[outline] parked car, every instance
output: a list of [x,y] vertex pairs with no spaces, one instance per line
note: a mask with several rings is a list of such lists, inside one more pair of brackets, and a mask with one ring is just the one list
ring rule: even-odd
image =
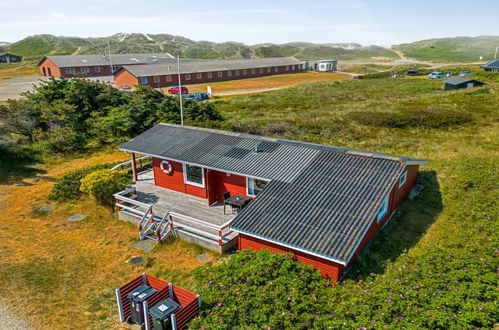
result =
[[[180,92],[180,87],[178,86],[174,86],[168,89],[168,93],[173,94],[179,94]],[[187,87],[183,86],[182,85],[181,90],[182,94],[188,94],[189,92]]]
[[209,99],[209,97],[207,93],[195,93],[191,94],[184,94],[181,96],[185,99],[190,99],[198,101],[201,101]]
[[427,77],[431,79],[440,78],[444,78],[449,76],[450,75],[442,72],[431,72]]
[[459,75],[460,76],[464,76],[472,74],[472,72],[470,71],[461,71]]

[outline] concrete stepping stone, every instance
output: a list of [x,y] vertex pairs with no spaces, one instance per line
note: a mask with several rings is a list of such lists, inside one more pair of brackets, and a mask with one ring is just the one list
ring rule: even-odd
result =
[[198,261],[203,262],[208,262],[210,260],[210,256],[208,254],[205,253],[197,255],[197,257],[196,257]]
[[132,246],[141,250],[147,252],[151,251],[155,246],[156,244],[157,243],[151,240],[142,240],[133,244]]
[[69,217],[68,216],[68,221],[75,222],[83,220],[87,217],[86,216],[82,214],[74,214]]
[[133,257],[130,259],[130,263],[133,264],[138,265],[136,264],[141,264],[143,262],[143,258],[141,257]]
[[40,206],[39,210],[45,212],[49,212],[53,210],[54,208],[54,206],[50,205],[46,205],[41,207]]

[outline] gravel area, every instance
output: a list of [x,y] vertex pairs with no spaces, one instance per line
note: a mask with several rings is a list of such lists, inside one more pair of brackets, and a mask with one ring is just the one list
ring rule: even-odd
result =
[[20,330],[35,329],[28,324],[28,323],[23,320],[19,319],[13,312],[8,309],[4,307],[0,306],[0,330]]

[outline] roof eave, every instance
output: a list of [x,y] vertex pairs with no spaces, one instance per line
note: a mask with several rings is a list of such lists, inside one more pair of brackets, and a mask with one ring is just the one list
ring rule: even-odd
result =
[[324,255],[319,253],[308,250],[292,245],[276,240],[275,240],[258,235],[244,231],[244,230],[237,229],[236,227],[231,227],[231,229],[237,232],[262,240],[275,244],[279,245],[298,251],[315,256],[320,258],[340,264],[344,266],[348,265],[345,261],[340,259],[329,256]]

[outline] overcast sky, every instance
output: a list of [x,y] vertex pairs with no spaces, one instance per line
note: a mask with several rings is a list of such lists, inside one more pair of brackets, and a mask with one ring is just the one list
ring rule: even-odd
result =
[[416,1],[374,0],[357,1],[335,0],[296,1],[292,0],[252,0],[248,1],[232,0],[177,1],[163,0],[127,0],[123,1],[115,0],[0,0],[0,41],[13,42],[33,34],[48,34],[85,37],[108,36],[119,32],[166,33],[184,36],[195,40],[224,41],[238,41],[250,44],[267,42],[282,43],[293,41],[324,42],[356,42],[366,45],[372,44],[387,45],[436,37],[499,35],[499,0],[452,0],[420,0]]

